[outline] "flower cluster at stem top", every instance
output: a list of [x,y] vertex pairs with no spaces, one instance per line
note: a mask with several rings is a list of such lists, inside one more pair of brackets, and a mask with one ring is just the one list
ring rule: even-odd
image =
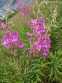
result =
[[37,54],[35,53],[40,53],[40,54],[45,56],[43,57],[46,57],[48,53],[50,46],[51,41],[49,37],[47,37],[49,36],[45,34],[46,30],[45,29],[45,19],[41,16],[40,16],[36,19],[31,19],[28,24],[31,26],[31,31],[33,32],[27,32],[28,37],[29,35],[30,45],[31,45],[30,50],[26,49],[26,51],[28,54],[32,54],[34,53]]

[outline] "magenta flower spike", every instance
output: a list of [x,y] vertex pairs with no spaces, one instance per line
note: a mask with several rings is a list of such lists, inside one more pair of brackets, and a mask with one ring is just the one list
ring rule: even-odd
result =
[[24,47],[26,45],[24,43],[18,40],[19,36],[19,33],[17,32],[10,32],[6,34],[4,34],[4,35],[1,42],[2,42],[2,45],[5,45],[6,48],[9,49],[14,45],[15,45],[20,48],[20,47]]
[[0,22],[0,27],[3,29],[7,29],[8,27],[4,22]]
[[[27,32],[27,34],[29,37],[30,44],[31,43],[30,51],[31,55],[32,53],[36,53],[37,50],[42,56],[43,54],[45,58],[46,57],[48,53],[50,46],[51,41],[49,37],[46,35],[45,34],[45,19],[41,16],[41,17],[36,18],[38,19],[31,19],[28,23],[31,27],[31,31],[32,29],[31,33],[29,32]],[[32,35],[33,33],[33,37]],[[32,41],[30,41],[30,40],[31,40]]]
[[22,8],[23,8],[25,4],[21,1],[20,0],[16,0],[17,6],[17,7],[21,9]]
[[14,49],[14,55],[16,58],[17,54],[17,49]]

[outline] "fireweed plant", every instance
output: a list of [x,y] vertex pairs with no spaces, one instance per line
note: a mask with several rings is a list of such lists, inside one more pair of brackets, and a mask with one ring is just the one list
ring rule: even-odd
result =
[[[36,19],[31,19],[28,23],[29,26],[31,26],[31,31],[33,32],[27,32],[27,34],[29,37],[30,45],[30,49],[26,49],[25,51],[26,53],[34,56],[35,54],[39,54],[40,52],[40,55],[44,55],[44,57],[46,57],[48,53],[50,46],[51,41],[49,37],[47,37],[49,36],[45,34],[46,30],[45,29],[45,19],[41,16],[43,15],[38,16],[39,11],[38,10],[37,17]],[[33,8],[31,6],[27,7],[29,8],[27,9],[22,1],[18,0],[15,1],[17,1],[17,5],[18,7],[24,15],[25,16],[27,16],[29,14],[29,10],[27,10]]]
[[9,50],[10,49],[11,51],[11,48],[14,54],[14,56],[17,56],[17,48],[24,47],[26,45],[24,43],[18,40],[19,36],[19,33],[17,32],[10,32],[8,29],[8,27],[5,23],[1,22],[0,23],[0,28],[1,28],[3,32],[3,36],[1,41],[2,45],[3,45]]
[[[49,36],[45,34],[46,30],[45,29],[45,20],[42,16],[41,14],[39,17],[38,15],[36,19],[31,19],[28,23],[31,27],[31,31],[33,32],[27,32],[27,34],[29,37],[30,45],[30,49],[27,49],[23,52],[25,52],[30,55],[34,56],[39,54],[44,56],[45,58],[47,56],[50,46],[51,41],[49,37],[47,37]],[[23,47],[26,45],[24,43],[18,40],[19,36],[19,33],[17,32],[13,32],[9,31],[8,27],[5,23],[1,22],[0,21],[0,26],[2,30],[3,28],[3,37],[1,41],[2,45],[3,45],[8,49],[12,49],[15,57],[16,55],[17,57],[17,48]],[[25,6],[23,2],[21,2],[18,0],[17,1],[18,8],[20,8],[24,15],[27,15],[28,13],[28,9],[25,10]]]
[[27,7],[24,2],[20,1],[21,0],[16,0],[17,4],[17,6],[25,17],[27,17],[29,13],[32,8],[32,6],[29,6]]
[[[45,21],[42,17],[35,20],[35,19],[30,20],[29,25],[31,25],[32,34],[31,32],[27,32],[28,37],[29,35],[30,47],[30,52],[27,48],[25,51],[29,53],[27,54],[38,53],[39,52],[42,56],[43,54],[45,58],[49,50],[50,46],[50,42],[51,42],[50,38],[46,35],[45,34],[45,25],[44,27],[45,23]],[[2,39],[2,45],[4,45],[7,49],[11,49],[11,47],[15,48],[14,49],[14,54],[16,57],[15,53],[16,54],[15,52],[17,52],[17,47],[23,47],[25,44],[24,43],[19,41],[18,39],[19,37],[19,33],[17,32],[11,32],[8,30],[8,26],[2,22],[0,22],[0,26],[2,30],[3,28],[3,33],[4,35]],[[15,47],[12,47],[14,46],[15,44]]]
[[45,34],[45,30],[46,32],[45,27],[45,19],[41,16],[36,19],[31,19],[28,24],[32,27],[31,28],[32,32],[27,32],[28,37],[29,35],[30,47],[30,51],[27,50],[29,54],[34,54],[32,53],[36,54],[40,53],[40,55],[44,55],[44,57],[46,57],[48,53],[50,46],[51,41],[49,37],[46,35]]

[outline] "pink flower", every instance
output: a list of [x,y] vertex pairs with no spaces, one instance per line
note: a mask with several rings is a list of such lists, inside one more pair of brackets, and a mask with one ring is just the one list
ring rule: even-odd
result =
[[28,24],[33,26],[36,25],[37,25],[37,20],[35,19],[31,19],[28,23]]
[[25,16],[26,16],[30,13],[29,12],[32,8],[33,7],[29,5],[27,8],[24,3],[22,1],[18,0],[16,0],[17,4],[17,6],[21,11],[24,15]]
[[32,6],[30,5],[27,7],[30,9],[32,9]]
[[38,18],[38,23],[41,24],[42,24],[42,27],[45,23],[45,19],[41,18]]
[[31,37],[33,36],[33,33],[27,32],[27,35]]
[[23,8],[25,4],[21,1],[20,0],[16,0],[17,6],[19,8]]
[[14,49],[14,56],[17,56],[17,49]]
[[27,16],[29,12],[29,10],[25,7],[21,9],[21,12],[25,15],[23,16]]
[[26,45],[24,43],[20,41],[16,41],[15,44],[19,47],[24,47]]
[[5,33],[2,39],[2,44],[5,45],[11,43],[12,43],[18,40],[18,36],[19,36],[18,32],[10,32],[6,34]]
[[[50,47],[51,40],[50,39],[48,36],[42,35],[42,37],[38,38],[39,39],[35,41],[34,44],[35,49],[36,49],[43,55],[46,56]],[[45,55],[44,54],[45,52]]]
[[3,29],[7,29],[8,28],[6,24],[4,22],[0,22],[0,27]]
[[[32,33],[30,33],[30,32],[26,34],[31,38],[28,39],[32,41],[30,41],[31,46],[30,49],[30,53],[36,53],[37,50],[42,56],[43,54],[45,58],[48,53],[50,46],[51,41],[49,37],[45,35],[45,19],[41,17],[38,17],[38,19],[31,19],[29,23],[28,23],[31,27],[32,32],[31,30]],[[32,37],[31,34],[34,34]]]
[[18,32],[10,32],[6,34],[5,33],[2,39],[2,45],[5,45],[8,49],[12,47],[11,46],[15,44],[16,45],[19,47],[24,47],[26,45],[24,43],[18,40],[19,34]]
[[24,52],[29,55],[30,53],[31,52],[27,49],[25,49]]

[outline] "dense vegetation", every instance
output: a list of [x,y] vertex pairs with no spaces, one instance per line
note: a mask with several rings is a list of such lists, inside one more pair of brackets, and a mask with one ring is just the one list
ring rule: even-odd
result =
[[[5,25],[3,27],[0,21],[0,25],[0,42],[0,83],[62,83],[62,5],[61,0],[58,0],[58,2],[52,0],[52,2],[49,2],[50,0],[47,2],[44,0],[35,0],[29,4],[24,6],[23,5],[23,2],[18,1],[20,0],[17,0],[20,4],[18,4],[19,9],[17,13],[13,15],[12,13],[12,15],[13,17],[9,19],[7,18],[6,17],[6,22],[2,23]],[[29,35],[31,36],[32,30],[31,29],[33,23],[31,23],[32,25],[29,25],[28,22],[30,22],[31,19],[36,20],[40,16],[44,17],[42,18],[40,17],[41,21],[43,19],[45,20],[45,32],[42,32],[42,34],[45,34],[42,37],[45,35],[46,35],[50,38],[51,42],[52,43],[47,44],[49,45],[50,44],[50,48],[48,48],[48,53],[45,53],[48,55],[46,55],[43,53],[42,52],[40,56],[40,53],[36,48],[33,48],[37,50],[33,53],[30,53],[30,49],[32,45],[32,42],[30,46],[29,38],[30,39],[28,36]],[[8,34],[10,37],[11,32],[15,32],[14,33],[17,34],[16,38],[17,37],[18,38],[18,35],[19,32],[19,39],[18,40],[17,42],[19,41],[23,41],[23,43],[21,44],[15,43],[15,46],[13,42],[14,41],[9,42],[11,46],[11,49],[8,49],[6,45],[6,44],[1,43],[4,36],[5,35],[1,33],[3,32],[1,31],[8,30],[10,34]],[[15,36],[14,34],[12,33],[11,37]],[[38,36],[36,35],[32,37],[34,37],[38,38]],[[23,9],[24,8],[26,8],[26,10],[22,11]],[[27,36],[27,32],[30,32],[29,34]],[[14,48],[16,48],[18,49],[14,51]],[[21,6],[21,2],[22,3],[22,6]],[[5,28],[8,27],[8,29]],[[48,38],[44,39],[47,40],[47,39]],[[28,48],[28,50],[25,49]],[[11,17],[10,14],[9,16]],[[18,33],[15,33],[16,32],[18,32]],[[5,36],[7,36],[6,34]],[[34,40],[36,40],[35,38]],[[49,40],[48,42],[50,42]],[[43,49],[42,47],[41,49]]]

